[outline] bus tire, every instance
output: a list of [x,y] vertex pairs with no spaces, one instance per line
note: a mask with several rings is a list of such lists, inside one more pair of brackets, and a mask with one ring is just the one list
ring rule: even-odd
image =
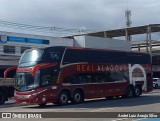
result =
[[136,86],[134,91],[134,95],[135,97],[139,97],[142,93],[142,90],[140,86]]
[[129,98],[133,97],[134,93],[133,88],[130,86],[128,86],[126,90],[126,97]]
[[76,104],[81,103],[85,100],[84,99],[83,92],[79,90],[75,90],[74,94],[73,92],[72,103]]
[[67,91],[62,91],[59,95],[58,100],[58,104],[61,105],[67,105],[69,100],[69,95]]
[[0,105],[1,105],[5,103],[5,99],[7,98],[4,92],[0,92]]

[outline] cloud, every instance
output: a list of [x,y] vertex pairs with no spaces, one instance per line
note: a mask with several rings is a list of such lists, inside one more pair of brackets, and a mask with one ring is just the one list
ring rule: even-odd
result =
[[53,26],[65,28],[80,28],[84,27],[87,29],[95,31],[98,30],[105,30],[110,29],[121,28],[125,27],[125,11],[127,8],[131,10],[132,14],[131,19],[133,24],[131,25],[135,26],[148,24],[153,23],[157,23],[160,21],[160,17],[158,16],[160,12],[159,5],[160,5],[160,1],[158,0],[122,0],[0,0],[0,12],[1,18],[2,20],[6,20],[13,21],[21,23],[27,23],[35,25]]

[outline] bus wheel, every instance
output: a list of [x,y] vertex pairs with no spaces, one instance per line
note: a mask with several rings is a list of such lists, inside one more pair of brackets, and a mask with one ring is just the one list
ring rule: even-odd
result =
[[129,86],[126,91],[126,97],[130,98],[133,97],[134,92],[132,87]]
[[0,105],[4,104],[6,97],[4,92],[0,92]]
[[67,92],[66,91],[62,91],[59,95],[58,100],[58,104],[61,105],[67,105],[68,104],[69,96]]
[[80,103],[84,101],[84,97],[82,92],[78,90],[74,92],[73,96],[72,103]]
[[135,97],[139,97],[142,93],[141,87],[137,86],[136,85],[134,95]]

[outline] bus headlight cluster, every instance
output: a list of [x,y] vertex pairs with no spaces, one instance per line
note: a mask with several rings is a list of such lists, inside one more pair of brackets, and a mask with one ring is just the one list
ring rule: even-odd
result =
[[14,95],[15,96],[18,98],[23,99],[28,99],[32,96],[30,95],[17,95],[15,92]]
[[44,92],[48,89],[45,89],[41,91],[36,93],[33,93],[32,96],[36,96],[43,92]]

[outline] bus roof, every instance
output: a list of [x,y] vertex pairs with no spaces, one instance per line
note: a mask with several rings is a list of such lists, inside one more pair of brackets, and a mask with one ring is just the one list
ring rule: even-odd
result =
[[146,52],[137,52],[129,50],[128,51],[126,50],[118,50],[110,49],[106,49],[92,48],[86,48],[82,47],[68,46],[52,46],[55,47],[59,47],[63,48],[72,49],[85,50],[94,50],[107,51],[120,52],[132,53],[143,54],[150,54]]

